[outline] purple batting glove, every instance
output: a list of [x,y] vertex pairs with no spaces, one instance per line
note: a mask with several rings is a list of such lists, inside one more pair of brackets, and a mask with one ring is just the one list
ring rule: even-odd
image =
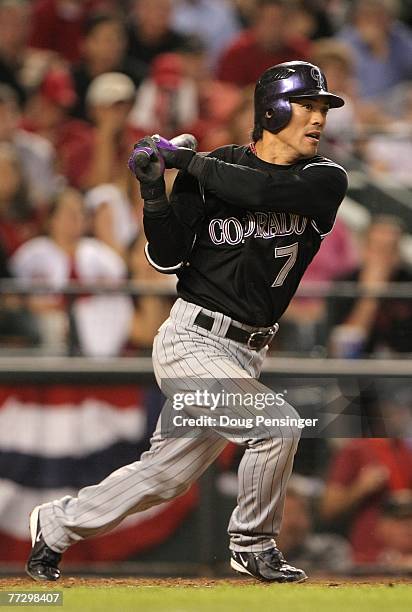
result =
[[136,174],[136,168],[144,168],[150,163],[150,159],[154,151],[149,147],[141,146],[137,146],[132,152],[128,160],[128,166],[131,171]]
[[[161,136],[156,134],[152,137],[156,144],[159,152],[164,161],[167,168],[186,169],[195,153],[194,151],[188,148],[183,148],[182,144],[179,147],[179,137],[171,140],[177,140],[177,145]],[[184,144],[186,144],[185,140]]]
[[148,136],[143,138],[136,143],[128,161],[128,166],[131,171],[141,183],[153,183],[164,177],[163,176],[165,165],[164,161],[157,148],[156,142],[150,137]]

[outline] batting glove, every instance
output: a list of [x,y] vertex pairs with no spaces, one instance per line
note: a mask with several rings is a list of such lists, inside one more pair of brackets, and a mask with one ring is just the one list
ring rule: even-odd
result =
[[196,152],[186,147],[178,147],[168,140],[160,136],[156,135],[155,141],[160,154],[164,161],[166,168],[173,168],[186,170]]
[[136,143],[128,161],[128,166],[131,171],[136,177],[140,183],[140,187],[141,195],[144,200],[153,200],[165,195],[165,187],[164,178],[165,162],[160,154],[155,141],[147,135]]

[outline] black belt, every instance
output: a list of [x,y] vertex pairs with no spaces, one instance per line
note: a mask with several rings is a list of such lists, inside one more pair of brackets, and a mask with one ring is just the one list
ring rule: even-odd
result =
[[[224,336],[226,338],[247,345],[247,347],[253,350],[260,350],[270,344],[278,330],[278,323],[266,330],[262,331],[249,332],[232,324],[228,328]],[[202,312],[199,312],[195,319],[194,324],[199,326],[209,331],[213,330],[214,318]]]

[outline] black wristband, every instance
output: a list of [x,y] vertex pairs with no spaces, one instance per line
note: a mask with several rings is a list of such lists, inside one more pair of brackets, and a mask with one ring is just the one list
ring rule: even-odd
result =
[[140,188],[141,196],[144,201],[149,201],[156,200],[160,199],[164,197],[166,193],[166,189],[164,180],[163,176],[153,182],[140,182]]
[[169,209],[170,205],[166,194],[163,194],[160,198],[152,200],[144,200],[144,205],[143,210],[145,214],[149,214],[151,216],[161,216]]

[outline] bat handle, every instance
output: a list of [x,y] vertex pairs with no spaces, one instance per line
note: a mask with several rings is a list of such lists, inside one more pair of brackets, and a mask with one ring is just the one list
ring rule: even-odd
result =
[[177,136],[168,140],[162,137],[158,134],[155,134],[151,137],[155,140],[159,147],[159,149],[169,149],[173,150],[177,147],[178,148],[188,148],[196,152],[198,143],[195,137],[191,134],[186,133]]

